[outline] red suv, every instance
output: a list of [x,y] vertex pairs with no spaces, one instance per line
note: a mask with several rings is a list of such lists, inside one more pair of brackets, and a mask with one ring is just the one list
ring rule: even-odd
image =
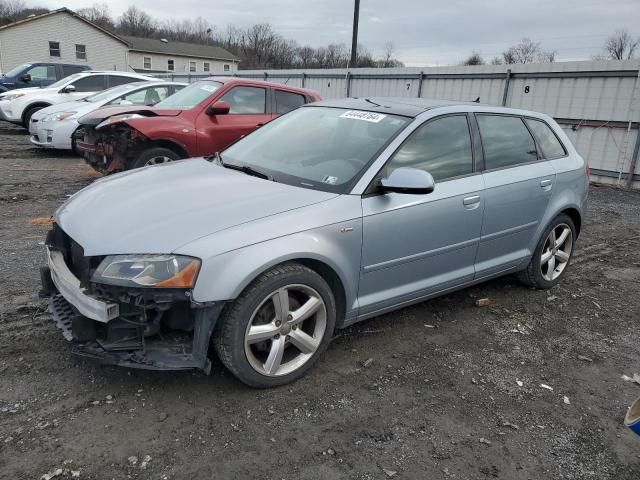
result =
[[192,84],[152,107],[110,107],[97,110],[80,118],[79,122],[81,126],[74,135],[77,147],[83,154],[87,162],[99,171],[108,173],[186,158],[210,155],[225,148],[239,138],[281,114],[288,112],[304,104],[322,99],[317,92],[273,83],[232,78],[213,77]]

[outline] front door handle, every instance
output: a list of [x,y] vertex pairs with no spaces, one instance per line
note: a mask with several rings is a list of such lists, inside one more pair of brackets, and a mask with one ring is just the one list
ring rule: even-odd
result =
[[464,206],[472,205],[480,202],[480,196],[476,195],[477,196],[473,196],[465,198],[464,197],[463,204]]

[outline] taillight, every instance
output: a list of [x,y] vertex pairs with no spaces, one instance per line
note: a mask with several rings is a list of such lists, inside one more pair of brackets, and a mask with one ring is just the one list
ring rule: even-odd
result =
[[586,173],[588,180],[590,177],[590,167],[588,162],[585,162],[585,167]]

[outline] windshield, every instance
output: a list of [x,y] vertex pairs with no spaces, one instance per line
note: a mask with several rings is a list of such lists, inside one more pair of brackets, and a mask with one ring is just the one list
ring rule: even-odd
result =
[[109,89],[90,96],[85,98],[84,97],[84,101],[93,103],[103,101],[107,101],[113,98],[117,98],[117,97],[137,88],[140,88],[141,84],[146,82],[136,82],[117,86]]
[[222,155],[224,163],[250,166],[279,182],[298,186],[340,193],[347,191],[351,183],[370,163],[378,152],[406,126],[410,119],[399,116],[372,112],[324,107],[302,107],[267,124],[225,150]]
[[78,73],[76,73],[63,78],[45,88],[57,88],[65,86],[69,82],[81,77],[85,75]]
[[22,64],[12,69],[5,74],[4,75],[8,77],[16,76],[18,74],[22,71],[32,65],[30,64]]
[[195,107],[219,89],[223,85],[219,81],[203,80],[194,83],[188,86],[164,100],[156,104],[154,108],[165,109],[176,109],[187,110]]

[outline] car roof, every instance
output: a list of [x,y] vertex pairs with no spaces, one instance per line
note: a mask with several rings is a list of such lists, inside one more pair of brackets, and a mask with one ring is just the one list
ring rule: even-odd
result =
[[239,83],[245,85],[251,85],[274,88],[307,94],[312,94],[319,97],[319,93],[311,89],[290,86],[285,84],[265,81],[264,80],[250,79],[239,77],[231,77],[213,76],[203,79],[206,80],[212,80],[226,84],[233,83]]
[[479,104],[475,102],[466,102],[436,99],[395,97],[365,97],[361,98],[350,98],[326,100],[320,101],[307,106],[320,106],[368,111],[380,113],[385,113],[411,117],[415,117],[428,110],[440,107],[463,106],[478,106]]

